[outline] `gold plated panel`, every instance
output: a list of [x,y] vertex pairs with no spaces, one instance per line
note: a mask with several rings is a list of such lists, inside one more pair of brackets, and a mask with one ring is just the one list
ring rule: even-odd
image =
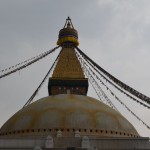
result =
[[60,56],[56,66],[53,73],[52,77],[57,78],[85,78],[84,74],[81,68],[81,66],[75,53],[75,50],[72,48],[63,48]]

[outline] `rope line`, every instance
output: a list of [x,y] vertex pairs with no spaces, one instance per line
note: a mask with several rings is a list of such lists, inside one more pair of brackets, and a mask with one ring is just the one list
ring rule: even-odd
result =
[[[150,106],[147,105],[135,98],[124,91],[113,83],[109,80],[102,74],[101,75],[100,71],[99,71],[91,64],[92,63],[87,60],[85,61],[99,74],[102,78],[106,80],[106,82],[107,82],[113,86],[119,91],[124,94],[128,97],[135,101],[136,102],[149,109],[150,109]],[[97,78],[98,78],[98,77],[97,76]]]
[[[88,69],[89,67],[83,59],[76,53],[77,56],[80,62],[84,69],[84,71],[90,81],[90,82],[94,88],[94,83],[98,90],[96,93],[98,94],[98,96],[103,103],[105,103],[101,98],[105,99],[109,106],[117,111],[119,111],[117,109],[111,101],[107,96],[100,86],[99,85],[91,74]],[[96,91],[95,87],[94,90]]]
[[5,72],[14,68],[16,68],[16,67],[28,62],[34,59],[39,57],[44,54],[48,52],[49,51],[45,52],[36,56],[29,59],[21,62],[15,65],[9,67],[2,70],[0,70],[0,72]]
[[[10,71],[0,76],[0,80],[1,78],[5,77],[20,70],[26,68],[28,66],[40,60],[41,59],[47,56],[48,55],[53,52],[60,47],[58,46],[52,49],[52,50],[47,51],[47,52],[43,53],[42,55],[40,54],[40,55],[39,54],[37,58],[11,71]],[[41,56],[40,55],[41,55]]]
[[51,71],[54,67],[60,55],[61,51],[60,52],[54,62],[51,67],[42,81],[38,87],[29,99],[25,104],[23,107],[23,108],[27,106],[32,102],[34,98],[37,94],[40,89],[44,83]]
[[92,60],[84,53],[77,47],[76,46],[77,51],[86,59],[88,60],[96,67],[102,72],[110,79],[114,82],[119,86],[130,93],[131,94],[144,101],[149,104],[150,104],[150,98],[134,89],[124,83],[116,78],[106,71]]
[[[88,66],[89,70],[88,69],[86,70],[91,71],[94,76],[96,76],[96,77],[105,88],[109,91],[111,95],[115,97],[115,99],[129,111],[138,121],[142,122],[142,124],[148,128],[149,130],[150,128],[150,126],[148,125],[139,117],[125,104],[116,96],[116,93],[115,95],[113,91],[112,93],[112,91],[99,77],[95,74],[91,68],[93,68],[92,66],[90,69],[90,66]],[[83,63],[87,65],[86,63],[88,62],[84,59],[84,61],[80,56],[80,58],[83,62]],[[89,72],[90,76],[93,76],[90,74]],[[118,111],[117,108],[116,110]]]
[[[144,124],[142,125],[145,125],[149,130],[150,128],[141,118],[139,118],[135,113],[134,114],[132,110],[127,107],[128,106],[124,104],[114,93],[115,92],[111,92],[113,91],[107,86],[106,87],[106,83],[105,85],[103,81],[102,83],[102,81],[97,75],[97,78],[104,87],[109,91],[111,95],[115,97],[115,99],[119,101],[119,103],[125,107],[133,116],[141,122]],[[89,70],[94,74],[92,75],[96,75],[91,69]]]

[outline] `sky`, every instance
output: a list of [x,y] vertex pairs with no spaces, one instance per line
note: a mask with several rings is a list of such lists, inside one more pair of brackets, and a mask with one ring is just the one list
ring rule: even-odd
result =
[[[149,67],[150,61],[150,10],[150,0],[77,0],[8,0],[0,0],[0,70],[4,69],[35,56],[55,47],[58,37],[59,30],[63,28],[65,21],[68,16],[72,19],[72,23],[79,34],[79,48],[98,64],[113,75],[130,86],[150,97],[150,71]],[[54,53],[26,68],[7,77],[0,79],[0,127],[15,113],[20,110],[33,93],[47,73],[59,51],[59,50]],[[116,91],[116,95],[118,94],[126,105],[146,123],[150,126],[150,118],[149,116],[150,110],[134,102]],[[116,102],[114,102],[123,115],[133,124],[141,136],[150,137],[150,130],[148,129],[121,106]],[[37,100],[48,95],[47,87],[48,81],[47,80],[34,100]],[[91,86],[88,95],[97,98]]]

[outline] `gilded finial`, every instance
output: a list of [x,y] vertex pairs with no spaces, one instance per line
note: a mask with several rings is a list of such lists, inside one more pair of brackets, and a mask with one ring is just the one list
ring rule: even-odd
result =
[[65,20],[70,20],[71,21],[70,17],[68,16],[69,17]]
[[57,44],[57,45],[62,46],[67,46],[65,45],[69,46],[67,45],[73,46],[77,46],[79,45],[78,38],[78,32],[75,30],[73,25],[69,16],[67,17],[69,18],[67,18],[63,29],[60,30],[58,39]]

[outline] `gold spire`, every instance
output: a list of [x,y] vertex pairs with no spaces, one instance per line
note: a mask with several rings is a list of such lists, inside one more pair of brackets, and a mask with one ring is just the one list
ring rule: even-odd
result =
[[53,73],[52,77],[55,78],[85,78],[85,77],[81,68],[81,66],[75,53],[75,50],[72,48],[63,48],[57,64]]
[[76,30],[74,28],[70,18],[69,17],[66,21],[64,28],[60,30],[57,44],[61,46],[62,48],[61,53],[59,57],[58,61],[54,70],[52,76],[49,80],[48,91],[49,91],[49,95],[53,95],[65,93],[76,94],[85,95],[87,94],[88,86],[88,81],[85,77],[79,61],[75,53],[75,48],[78,44],[78,34]]

